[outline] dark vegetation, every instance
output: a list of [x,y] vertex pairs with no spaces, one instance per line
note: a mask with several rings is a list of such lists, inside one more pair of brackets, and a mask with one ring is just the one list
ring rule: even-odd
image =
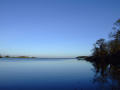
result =
[[[92,51],[93,51],[91,56],[85,57],[83,58],[86,60],[92,63],[92,64],[94,68],[93,71],[94,69],[95,75],[93,80],[93,84],[94,83],[100,84],[98,85],[101,86],[101,90],[105,90],[106,87],[108,87],[108,89],[112,90],[116,89],[114,90],[119,90],[120,88],[120,19],[116,21],[113,25],[113,31],[109,34],[109,38],[111,38],[107,41],[103,38],[100,39],[96,41],[96,44],[95,42],[94,47]],[[77,56],[77,59],[81,59],[80,55],[78,58]],[[114,83],[115,82],[117,83]]]
[[37,57],[33,57],[25,56],[18,56],[14,57],[10,56],[0,56],[0,58],[35,58]]
[[16,57],[13,58],[35,58],[35,57],[23,56],[20,56]]
[[120,64],[120,19],[116,21],[113,26],[113,30],[109,35],[110,40],[108,41],[106,41],[106,40],[102,38],[96,41],[96,43],[94,45],[92,56],[88,57],[86,57],[86,60],[92,61],[103,62],[103,61],[107,63],[117,64],[115,63],[119,64],[118,63]]
[[88,57],[86,56],[77,56],[79,57],[75,57],[79,60],[80,60]]
[[1,54],[0,57],[1,58],[2,58]]

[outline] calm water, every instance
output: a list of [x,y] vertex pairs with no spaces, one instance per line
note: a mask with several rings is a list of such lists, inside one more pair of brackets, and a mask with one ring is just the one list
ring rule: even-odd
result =
[[[0,60],[0,90],[3,89],[7,90],[5,89],[12,90],[10,89],[20,90],[18,89],[23,90],[23,89],[27,90],[34,89],[32,90],[40,89],[45,90],[43,89],[59,90],[57,89],[64,90],[76,90],[76,89],[78,90],[82,88],[85,89],[99,89],[104,88],[102,89],[110,88],[110,87],[104,80],[101,84],[101,81],[99,81],[104,79],[104,77],[98,72],[100,71],[96,72],[95,65],[92,64],[83,60],[80,61],[76,59],[20,59],[12,58],[6,59],[8,58],[3,58],[1,59]],[[114,86],[118,84],[118,82],[117,81],[113,79],[113,80],[109,78],[110,76],[110,75],[105,78],[106,80],[107,78],[111,85],[114,81]],[[106,83],[103,83],[104,82]]]

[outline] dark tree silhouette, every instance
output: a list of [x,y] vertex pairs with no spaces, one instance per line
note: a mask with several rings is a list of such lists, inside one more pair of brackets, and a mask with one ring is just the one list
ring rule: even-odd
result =
[[96,43],[94,45],[92,57],[99,59],[99,58],[102,59],[100,58],[104,59],[102,58],[107,59],[105,58],[110,59],[117,60],[117,62],[119,58],[120,60],[120,19],[116,21],[113,26],[113,32],[110,33],[110,36],[111,40],[106,42],[105,43],[105,39],[102,38],[96,41]]

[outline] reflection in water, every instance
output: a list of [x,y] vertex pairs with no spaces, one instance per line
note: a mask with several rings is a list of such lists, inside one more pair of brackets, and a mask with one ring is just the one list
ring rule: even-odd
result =
[[75,90],[75,89],[79,90],[82,88],[87,90],[88,88],[92,88],[96,87],[91,83],[91,80],[94,74],[93,75],[93,71],[91,71],[92,65],[88,62],[85,61],[85,60],[77,62],[79,61],[75,59],[38,59],[36,58],[32,59],[6,58],[1,58],[0,61],[0,90],[24,90],[22,89],[29,90],[68,90]]
[[93,78],[93,83],[98,85],[99,88],[104,89],[108,88],[109,89],[120,89],[120,67],[117,65],[110,64],[103,62],[92,62],[92,63],[94,67],[93,71],[95,72],[94,79]]
[[7,58],[3,58],[1,59],[0,60],[0,90],[59,90],[86,90],[90,89],[91,90],[101,90],[101,88],[107,90],[110,88],[116,88],[118,89],[120,85],[120,70],[118,65],[108,64],[104,62],[100,63],[101,62],[88,62],[85,60],[79,60],[79,61],[75,59],[27,59]]

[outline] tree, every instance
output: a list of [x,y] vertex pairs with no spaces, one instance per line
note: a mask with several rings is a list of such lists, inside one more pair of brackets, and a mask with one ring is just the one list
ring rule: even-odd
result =
[[113,29],[114,31],[110,33],[110,38],[114,39],[112,41],[111,39],[110,45],[109,45],[111,49],[110,51],[112,55],[113,54],[114,54],[120,51],[120,19],[118,19],[114,24]]
[[107,46],[105,42],[105,39],[101,38],[102,39],[97,40],[95,44],[94,43],[93,56],[100,56],[98,57],[102,56],[105,56],[107,53]]

